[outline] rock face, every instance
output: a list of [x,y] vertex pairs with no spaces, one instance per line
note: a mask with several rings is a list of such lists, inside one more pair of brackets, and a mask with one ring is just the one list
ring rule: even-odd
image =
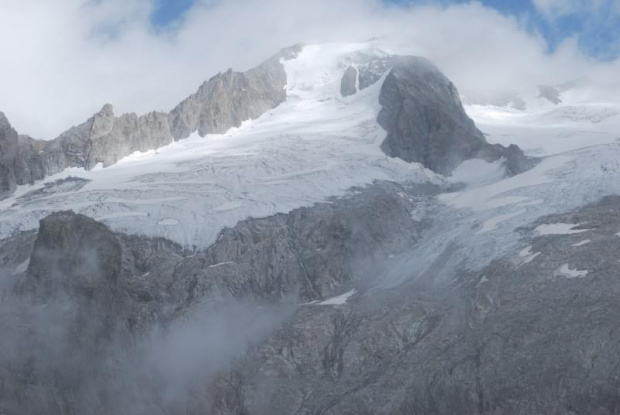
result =
[[115,117],[111,105],[105,105],[99,113],[85,123],[68,131],[59,137],[59,143],[68,157],[68,164],[83,166],[87,169],[91,169],[100,162],[106,167],[115,163],[122,158],[136,151],[143,152],[170,144],[171,140],[171,132],[168,125],[167,114],[155,112],[139,117],[134,114],[125,114],[120,117]]
[[[222,233],[219,242],[204,252],[190,254],[165,240],[115,234],[93,220],[64,211],[44,219],[27,268],[13,277],[23,289],[17,302],[3,296],[0,346],[0,408],[3,414],[46,414],[51,410],[90,414],[121,413],[146,414],[160,407],[173,414],[191,408],[191,413],[229,414],[312,413],[337,414],[481,414],[616,413],[620,373],[616,363],[620,341],[617,325],[620,265],[615,254],[620,247],[620,199],[614,196],[574,212],[543,218],[523,230],[523,248],[475,272],[462,271],[454,280],[438,283],[412,280],[395,288],[374,285],[390,264],[390,257],[419,242],[433,227],[413,221],[408,210],[425,201],[417,189],[405,189],[382,183],[342,200],[260,220],[251,219]],[[232,338],[245,346],[232,354],[216,354],[229,365],[217,365],[175,342],[148,334],[161,329],[184,344],[199,341],[179,330],[178,321],[189,321],[192,311],[208,304],[211,317],[233,299],[261,304],[248,314],[225,315],[225,324],[248,329],[241,321],[256,323],[252,316],[267,305],[294,303],[294,311],[277,310],[287,320],[248,341]],[[0,245],[0,267],[19,263],[33,244],[33,234],[18,235]],[[568,235],[538,235],[532,229],[548,223],[569,223],[579,232]],[[170,347],[190,360],[176,360],[166,351]],[[194,336],[207,326],[188,326]],[[206,377],[186,377],[186,372],[212,374]]]
[[15,160],[18,149],[18,136],[16,131],[11,126],[3,112],[0,112],[0,199],[12,193],[16,186],[15,168],[14,165]]
[[[320,204],[310,208],[302,208],[285,215],[277,215],[263,219],[252,219],[239,223],[235,228],[224,230],[218,242],[203,254],[185,262],[178,270],[178,275],[185,275],[193,280],[190,298],[212,297],[214,293],[238,299],[272,303],[279,303],[291,299],[308,302],[323,299],[332,295],[363,274],[375,259],[383,258],[415,243],[423,227],[421,223],[411,220],[409,213],[410,203],[398,196],[398,186],[384,184],[370,187],[360,195],[340,200],[334,204]],[[181,292],[188,292],[185,288],[175,284]]]
[[[217,325],[218,338],[232,335],[234,342],[213,349],[211,336],[203,346],[217,357],[206,358],[198,351],[193,352],[190,363],[179,362],[168,368],[168,359],[177,363],[176,349],[167,349],[176,336],[190,336],[187,342],[196,342],[197,332],[214,329],[210,324],[179,330],[196,310],[207,307],[209,316],[216,319],[233,302],[262,305],[242,313],[224,314],[227,325],[239,318],[237,325],[244,332],[254,333],[252,342],[259,341],[265,329],[257,330],[256,325],[268,327],[278,321],[300,302],[321,301],[344,290],[372,271],[371,263],[395,254],[415,243],[425,225],[411,219],[410,210],[415,199],[401,196],[407,189],[383,182],[341,200],[264,219],[251,219],[223,232],[217,243],[206,251],[190,254],[168,241],[113,233],[105,226],[86,217],[69,212],[60,212],[43,219],[35,242],[31,233],[0,243],[0,270],[13,265],[14,295],[3,294],[0,347],[0,410],[4,414],[45,414],[52,410],[89,414],[123,413],[146,414],[164,406],[169,413],[179,413],[188,403],[200,413],[222,406],[218,394],[210,389],[216,367],[223,372],[222,359],[232,360],[242,354],[249,343],[248,334],[231,333]],[[266,306],[278,306],[277,317],[254,321]],[[32,251],[26,270],[19,263],[30,246]],[[213,374],[199,381],[187,374]],[[38,395],[36,400],[28,400],[29,391]]]
[[358,72],[356,68],[349,66],[345,72],[341,81],[341,96],[346,97],[353,95],[357,92],[357,86]]
[[[529,247],[513,256],[494,262],[479,272],[464,273],[446,286],[415,282],[394,289],[356,295],[340,306],[308,305],[301,307],[289,322],[237,364],[230,374],[220,377],[216,392],[226,397],[211,413],[434,414],[481,414],[616,413],[618,409],[619,370],[614,360],[620,350],[615,318],[620,311],[616,299],[620,289],[620,282],[615,277],[620,269],[615,253],[620,246],[618,212],[620,199],[614,197],[572,213],[542,219],[539,223],[571,223],[584,233],[528,237]],[[585,238],[590,247],[582,248]]]
[[487,143],[483,135],[465,113],[455,86],[427,59],[415,57],[399,57],[392,60],[393,66],[386,78],[380,93],[380,102],[383,107],[378,117],[378,123],[389,133],[382,145],[383,152],[392,157],[397,157],[409,162],[418,162],[438,173],[449,175],[462,161],[474,158],[481,158],[491,162],[506,156],[509,173],[516,174],[522,172],[522,168],[531,164],[517,147],[508,150],[498,145],[493,146]]
[[102,224],[82,215],[77,215],[72,212],[58,212],[47,217],[40,222],[38,235],[28,269],[29,281],[31,288],[26,291],[34,291],[38,297],[49,298],[61,292],[73,295],[82,295],[90,298],[115,288],[119,279],[122,254],[121,247],[112,233]]
[[201,135],[224,133],[232,127],[239,127],[243,121],[256,118],[286,101],[286,90],[287,76],[280,60],[293,58],[302,49],[299,45],[284,50],[257,67],[243,73],[228,71],[215,76],[203,84],[196,93],[185,100],[170,112],[170,123],[173,136],[176,140],[186,138],[192,133],[196,131]]

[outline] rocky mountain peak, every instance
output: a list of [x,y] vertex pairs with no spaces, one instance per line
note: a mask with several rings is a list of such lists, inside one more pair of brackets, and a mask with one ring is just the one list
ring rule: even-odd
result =
[[98,116],[105,117],[110,117],[114,116],[114,112],[113,107],[111,104],[107,103],[102,108],[97,114]]
[[0,111],[0,130],[4,130],[8,128],[11,128],[11,126],[8,120],[8,119],[4,113],[5,112]]

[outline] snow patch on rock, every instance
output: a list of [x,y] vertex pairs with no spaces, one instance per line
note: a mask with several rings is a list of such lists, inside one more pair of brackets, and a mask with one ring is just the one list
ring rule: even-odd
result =
[[583,229],[575,230],[575,228],[582,225],[579,224],[554,223],[552,224],[543,224],[538,226],[535,230],[539,235],[567,235],[581,233],[589,231],[589,229]]
[[582,278],[586,277],[588,274],[587,270],[580,271],[580,270],[571,269],[568,264],[564,264],[554,272],[554,277],[564,277],[569,279]]
[[357,291],[354,289],[350,291],[339,296],[328,299],[322,302],[318,303],[318,305],[342,305],[346,304],[349,298],[356,294]]

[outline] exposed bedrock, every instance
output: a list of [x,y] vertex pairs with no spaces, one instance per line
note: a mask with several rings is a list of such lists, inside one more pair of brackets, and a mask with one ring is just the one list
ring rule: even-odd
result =
[[[0,243],[0,272],[3,276],[0,363],[0,414],[45,414],[51,410],[89,414],[103,414],[117,411],[121,402],[125,413],[146,414],[161,406],[176,414],[189,403],[202,412],[219,407],[219,398],[208,389],[216,374],[229,369],[225,365],[282,323],[300,303],[318,301],[339,293],[361,279],[371,263],[399,253],[417,241],[425,225],[411,219],[410,210],[417,199],[403,196],[405,188],[382,182],[347,198],[263,219],[250,219],[223,231],[217,243],[203,252],[191,253],[166,240],[112,233],[105,225],[73,212],[59,212],[42,219],[38,234],[23,233]],[[176,336],[187,336],[220,358],[208,357],[190,347],[190,357],[183,357],[182,385],[176,385],[175,375],[168,379],[161,374],[177,371],[175,348],[188,346],[174,343]],[[179,387],[170,401],[161,388]],[[235,340],[229,344],[212,343],[223,336]],[[143,361],[154,353],[161,362]],[[184,384],[187,370],[191,375],[191,387]],[[230,312],[231,304],[242,304]],[[270,307],[280,307],[272,313]]]
[[9,195],[14,191],[17,184],[17,181],[15,175],[15,168],[14,164],[18,149],[18,134],[12,127],[3,112],[0,112],[0,199]]
[[[223,397],[212,413],[303,414],[616,414],[620,405],[620,370],[616,362],[620,347],[620,334],[617,327],[620,264],[617,259],[620,240],[615,234],[620,230],[620,199],[614,196],[575,212],[545,218],[523,231],[530,246],[512,256],[493,262],[479,272],[462,271],[450,284],[440,286],[411,282],[397,288],[361,293],[340,306],[310,305],[299,308],[295,316],[276,333],[241,359],[231,372],[219,378],[215,391]],[[539,223],[570,223],[583,232],[569,235],[537,235],[531,230]]]
[[489,161],[495,161],[501,158],[506,158],[506,166],[509,174],[517,174],[533,166],[533,161],[525,157],[522,151],[516,146],[504,147],[500,145],[490,145],[465,112],[454,84],[427,59],[418,57],[397,57],[392,60],[393,65],[382,86],[379,99],[382,109],[378,117],[379,124],[387,131],[387,137],[381,147],[390,157],[397,157],[409,162],[418,162],[438,173],[448,175],[464,160],[479,158]]
[[[492,262],[477,272],[462,270],[453,279],[439,283],[410,281],[394,288],[380,285],[383,271],[368,264],[390,265],[390,258],[425,240],[424,235],[435,228],[412,220],[409,210],[429,199],[418,190],[381,183],[350,197],[263,219],[251,219],[223,232],[218,242],[204,252],[190,253],[165,240],[116,234],[93,220],[64,211],[44,219],[35,242],[33,233],[16,235],[0,244],[0,266],[7,278],[17,284],[18,296],[4,296],[1,309],[0,408],[4,414],[49,413],[50,408],[67,411],[86,408],[78,413],[109,413],[122,401],[125,413],[143,414],[161,406],[173,414],[189,406],[194,413],[227,414],[450,414],[457,413],[478,414],[616,414],[620,373],[616,363],[620,341],[617,325],[620,265],[616,254],[620,248],[620,199],[613,196],[574,212],[546,217],[522,229],[523,247],[513,254]],[[261,328],[250,337],[230,337],[243,347],[225,355],[228,363],[222,367],[182,349],[190,361],[170,361],[211,376],[194,378],[174,392],[175,399],[165,401],[165,378],[148,371],[134,379],[123,369],[139,362],[154,328],[180,336],[178,323],[188,321],[193,312],[206,306],[210,317],[234,301],[254,305],[250,313],[226,314],[227,330]],[[533,229],[548,223],[567,223],[577,234],[541,235]],[[285,306],[274,314],[285,320],[254,321],[251,316],[272,305]],[[183,378],[173,367],[148,361],[146,366]],[[54,349],[40,347],[60,335]],[[29,268],[21,264],[33,245]],[[42,356],[56,365],[44,365],[32,356]],[[191,333],[201,333],[205,326],[190,325]],[[334,296],[345,293],[351,297],[334,301]],[[15,332],[21,336],[15,348]]]

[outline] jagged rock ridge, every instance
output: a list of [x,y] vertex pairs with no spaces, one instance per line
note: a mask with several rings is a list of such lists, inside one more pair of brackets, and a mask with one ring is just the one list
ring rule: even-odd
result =
[[15,175],[15,168],[13,164],[18,150],[18,136],[16,131],[11,126],[3,112],[0,112],[0,199],[12,193],[16,186],[17,181]]
[[202,136],[212,133],[222,133],[233,127],[239,127],[243,121],[257,117],[267,111],[276,107],[286,100],[286,74],[280,60],[294,58],[301,48],[301,44],[285,49],[262,64],[244,73],[229,71],[215,76],[203,84],[196,93],[181,103],[169,113],[154,112],[141,116],[132,113],[116,117],[111,105],[107,104],[96,114],[84,123],[70,129],[52,141],[35,140],[25,136],[17,138],[17,134],[2,114],[0,130],[7,143],[0,158],[0,168],[7,173],[0,176],[3,181],[0,197],[10,194],[17,185],[27,184],[72,167],[79,167],[90,170],[100,163],[106,168],[135,151],[143,152],[164,146],[175,140],[186,138],[196,131]]

